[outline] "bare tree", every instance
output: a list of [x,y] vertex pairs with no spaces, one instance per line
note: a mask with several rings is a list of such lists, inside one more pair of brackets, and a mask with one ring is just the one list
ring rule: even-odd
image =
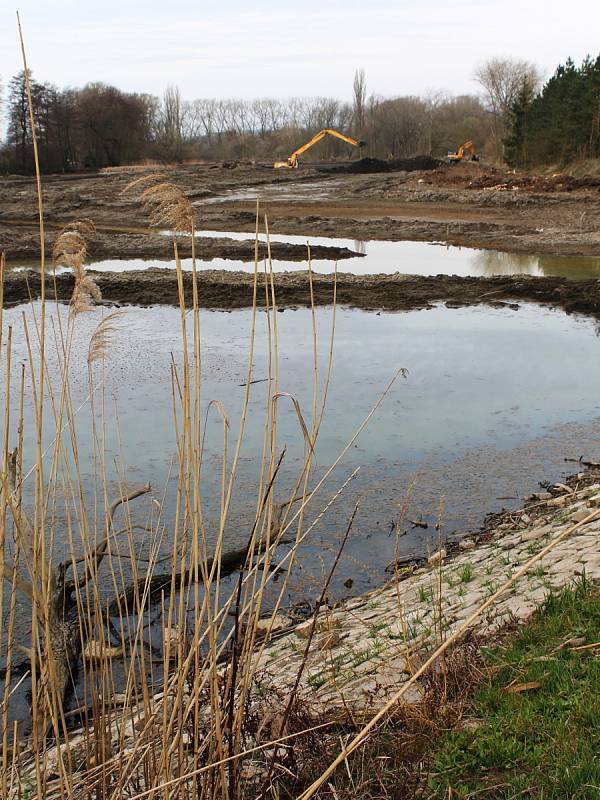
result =
[[441,92],[429,91],[423,99],[425,104],[427,116],[426,129],[427,127],[427,154],[432,156],[433,148],[433,137],[434,123],[439,109],[443,104],[447,102],[447,97]]
[[366,84],[365,70],[362,68],[356,70],[354,78],[353,89],[353,122],[355,134],[360,138],[365,126],[365,117],[366,95],[367,91]]
[[494,57],[475,68],[474,77],[485,91],[488,107],[492,114],[493,124],[493,134],[496,141],[497,154],[500,158],[503,154],[503,141],[506,135],[506,127],[510,110],[525,80],[533,91],[537,93],[542,81],[542,75],[538,67],[532,62],[507,58]]
[[165,155],[169,158],[179,162],[183,157],[183,105],[179,88],[172,85],[168,85],[163,93],[162,111],[160,123],[161,131],[160,139],[165,150]]

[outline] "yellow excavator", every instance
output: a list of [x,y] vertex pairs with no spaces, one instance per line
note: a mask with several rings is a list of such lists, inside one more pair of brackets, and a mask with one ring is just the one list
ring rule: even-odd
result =
[[466,153],[470,153],[470,161],[479,161],[479,157],[477,154],[474,142],[469,140],[459,147],[458,151],[455,152],[449,151],[447,157],[449,162],[458,162],[464,160],[466,157]]
[[359,141],[338,132],[332,129],[325,129],[320,131],[306,143],[294,151],[286,161],[274,162],[274,168],[298,168],[299,164],[299,159],[298,157],[326,136],[333,136],[355,147],[363,147],[366,142]]

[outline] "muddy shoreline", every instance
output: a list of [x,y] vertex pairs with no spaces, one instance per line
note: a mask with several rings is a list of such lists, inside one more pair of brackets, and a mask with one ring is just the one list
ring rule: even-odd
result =
[[[494,305],[533,302],[561,309],[569,313],[580,313],[600,319],[600,280],[571,281],[565,278],[520,276],[470,277],[447,276],[387,275],[358,276],[346,273],[338,273],[336,290],[338,304],[368,310],[400,311],[430,308],[441,302],[451,307],[482,304]],[[122,273],[89,271],[101,290],[104,302],[111,305],[177,305],[179,301],[176,275],[173,269],[148,269]],[[198,274],[198,296],[201,307],[227,310],[251,307],[253,293],[253,276],[247,273],[218,270],[206,270]],[[275,294],[279,308],[310,305],[311,297],[307,271],[274,274]],[[14,305],[39,296],[42,280],[36,270],[9,272],[4,278],[4,303]],[[74,282],[72,275],[65,273],[57,276],[47,275],[46,294],[49,299],[70,300]],[[334,275],[313,274],[314,301],[316,305],[330,305],[333,301]],[[192,273],[183,273],[186,304],[192,301]],[[264,305],[263,292],[258,292],[258,305]]]
[[[395,577],[379,588],[332,605],[327,604],[304,622],[284,610],[263,616],[257,625],[259,647],[255,648],[253,668],[260,677],[260,702],[252,707],[260,719],[283,713],[290,691],[296,691],[314,723],[356,724],[356,720],[393,700],[403,686],[402,703],[415,707],[427,698],[428,680],[413,673],[441,645],[435,615],[444,620],[446,638],[453,636],[468,647],[481,647],[517,625],[523,625],[551,593],[580,581],[583,574],[592,582],[600,581],[600,563],[597,546],[600,524],[596,518],[600,488],[598,468],[592,468],[529,498],[518,510],[489,520],[480,535],[465,538],[453,548],[445,545],[422,562],[407,569],[399,565]],[[156,738],[154,727],[147,731],[149,718],[172,714],[179,690],[161,688],[140,702],[116,703],[116,713],[102,729],[103,738],[123,760],[136,753],[142,736],[150,747]],[[67,754],[78,763],[84,764],[92,746],[100,747],[90,723],[94,708],[81,708],[67,743],[53,744],[44,757],[55,764]],[[36,756],[30,749],[20,766],[19,777],[24,785],[35,782]],[[85,772],[77,772],[75,788],[89,786]],[[480,607],[495,593],[497,601],[483,614]],[[432,590],[443,577],[445,587],[438,600]],[[402,606],[397,598],[401,588]]]
[[[44,211],[50,241],[55,230],[71,220],[91,218],[99,230],[98,238],[89,242],[91,258],[125,257],[170,257],[170,244],[148,234],[148,222],[135,195],[125,189],[132,180],[148,172],[156,172],[181,187],[195,207],[197,229],[246,232],[252,241],[256,215],[256,200],[260,200],[261,230],[267,213],[271,233],[311,236],[330,236],[361,240],[385,240],[442,241],[449,244],[527,254],[587,256],[600,254],[600,186],[591,179],[572,180],[520,177],[485,165],[473,163],[424,171],[369,174],[327,174],[307,165],[299,170],[274,170],[266,166],[210,164],[141,169],[125,168],[105,173],[43,177]],[[37,257],[35,183],[28,178],[0,179],[0,246],[9,260]],[[203,240],[204,257],[240,258],[239,242],[220,245]],[[343,258],[349,254],[331,252],[318,257]],[[291,258],[279,251],[279,258]]]
[[[170,260],[174,258],[173,238],[153,231],[141,232],[113,230],[109,232],[99,231],[90,239],[88,252],[89,260],[118,259],[147,259]],[[8,265],[24,261],[31,261],[40,259],[40,246],[39,233],[36,228],[16,223],[7,223],[0,220],[0,252],[5,251]],[[249,232],[247,240],[240,240],[223,237],[200,238],[196,244],[196,256],[204,261],[220,258],[244,262],[253,262],[255,257],[255,235]],[[307,261],[307,247],[302,245],[274,242],[269,246],[273,260]],[[363,256],[362,254],[344,247],[316,245],[311,247],[312,258],[334,261]],[[177,236],[178,254],[184,259],[192,256],[190,237]],[[51,254],[56,231],[52,225],[45,238],[46,254]],[[268,255],[267,246],[259,241],[258,258],[263,261]]]
[[[361,241],[394,241],[439,242],[446,245],[486,250],[494,250],[525,255],[584,256],[597,256],[600,251],[600,243],[595,238],[537,231],[524,224],[507,223],[500,220],[471,218],[467,215],[459,222],[450,219],[452,212],[440,213],[441,220],[419,219],[420,208],[413,208],[401,211],[407,218],[399,219],[390,216],[365,220],[341,217],[320,216],[316,208],[309,209],[315,213],[301,216],[288,215],[285,209],[280,206],[273,206],[268,210],[271,232],[286,235],[297,235],[299,230],[306,235],[355,239]],[[232,212],[227,219],[227,230],[245,230],[254,218],[251,212]],[[213,221],[216,230],[224,221],[222,215]]]

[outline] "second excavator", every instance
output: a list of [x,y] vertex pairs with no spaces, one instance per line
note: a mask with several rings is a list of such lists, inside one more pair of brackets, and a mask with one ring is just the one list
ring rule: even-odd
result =
[[479,157],[477,154],[474,142],[469,140],[459,147],[458,151],[455,152],[449,151],[447,155],[448,161],[455,162],[461,161],[466,159],[466,153],[469,153],[471,161],[479,161]]
[[363,147],[365,142],[354,139],[332,129],[325,129],[320,131],[306,143],[294,151],[286,161],[274,162],[274,168],[298,168],[299,164],[299,156],[310,148],[326,136],[333,136],[355,147]]

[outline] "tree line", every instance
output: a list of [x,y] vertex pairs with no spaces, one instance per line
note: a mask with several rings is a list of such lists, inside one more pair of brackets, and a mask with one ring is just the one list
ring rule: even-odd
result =
[[539,91],[526,77],[521,80],[518,91],[510,108],[509,121],[509,131],[505,141],[505,158],[510,165],[525,168],[542,164],[566,164],[575,160],[600,157],[600,55],[595,60],[588,56],[579,67],[570,59],[558,67],[552,76]]
[[[91,83],[79,89],[62,89],[29,76],[42,169],[46,172],[65,172],[138,163],[148,160],[179,162],[196,159],[217,160],[252,159],[266,162],[286,156],[321,128],[332,128],[368,142],[368,156],[384,158],[408,157],[420,154],[443,155],[467,139],[474,139],[483,147],[493,134],[490,112],[481,99],[473,95],[450,96],[442,93],[418,96],[383,97],[367,93],[364,71],[356,70],[352,103],[329,97],[249,100],[204,98],[185,102],[176,86],[168,86],[161,98],[147,94],[129,93],[101,83]],[[30,175],[34,169],[25,75],[21,71],[10,80],[5,93],[4,110],[8,133],[0,147],[0,171]],[[346,157],[348,146],[329,138],[319,145],[319,158]]]
[[[496,161],[523,168],[550,163],[566,163],[575,159],[600,157],[600,56],[596,59],[586,58],[578,68],[569,58],[544,85],[539,71],[533,62],[493,58],[475,68],[473,76],[483,90],[483,95],[450,95],[442,92],[419,96],[384,97],[368,92],[364,70],[356,70],[350,103],[331,97],[245,100],[205,98],[184,101],[177,86],[168,86],[162,96],[125,92],[103,83],[91,83],[81,88],[60,89],[29,76],[42,169],[47,172],[65,172],[155,161],[169,163],[196,160],[254,160],[267,162],[284,158],[321,128],[332,128],[367,142],[366,155],[382,158],[405,158],[422,154],[442,156],[468,139],[475,141],[479,151]],[[33,173],[33,152],[24,72],[17,73],[9,83],[0,109],[6,121],[6,137],[0,144],[0,172],[27,174]],[[349,157],[349,146],[332,139],[324,139],[314,154],[324,159]]]
[[[151,132],[155,110],[155,99],[147,95],[125,93],[113,87],[97,83],[88,84],[82,89],[59,89],[51,84],[37,82],[30,73],[30,86],[34,119],[41,165],[45,172],[66,172],[84,168],[95,168],[132,162],[142,157]],[[25,74],[20,71],[8,84],[4,111],[7,123],[7,135],[0,152],[0,165],[4,171],[31,175],[34,168],[31,130]]]

